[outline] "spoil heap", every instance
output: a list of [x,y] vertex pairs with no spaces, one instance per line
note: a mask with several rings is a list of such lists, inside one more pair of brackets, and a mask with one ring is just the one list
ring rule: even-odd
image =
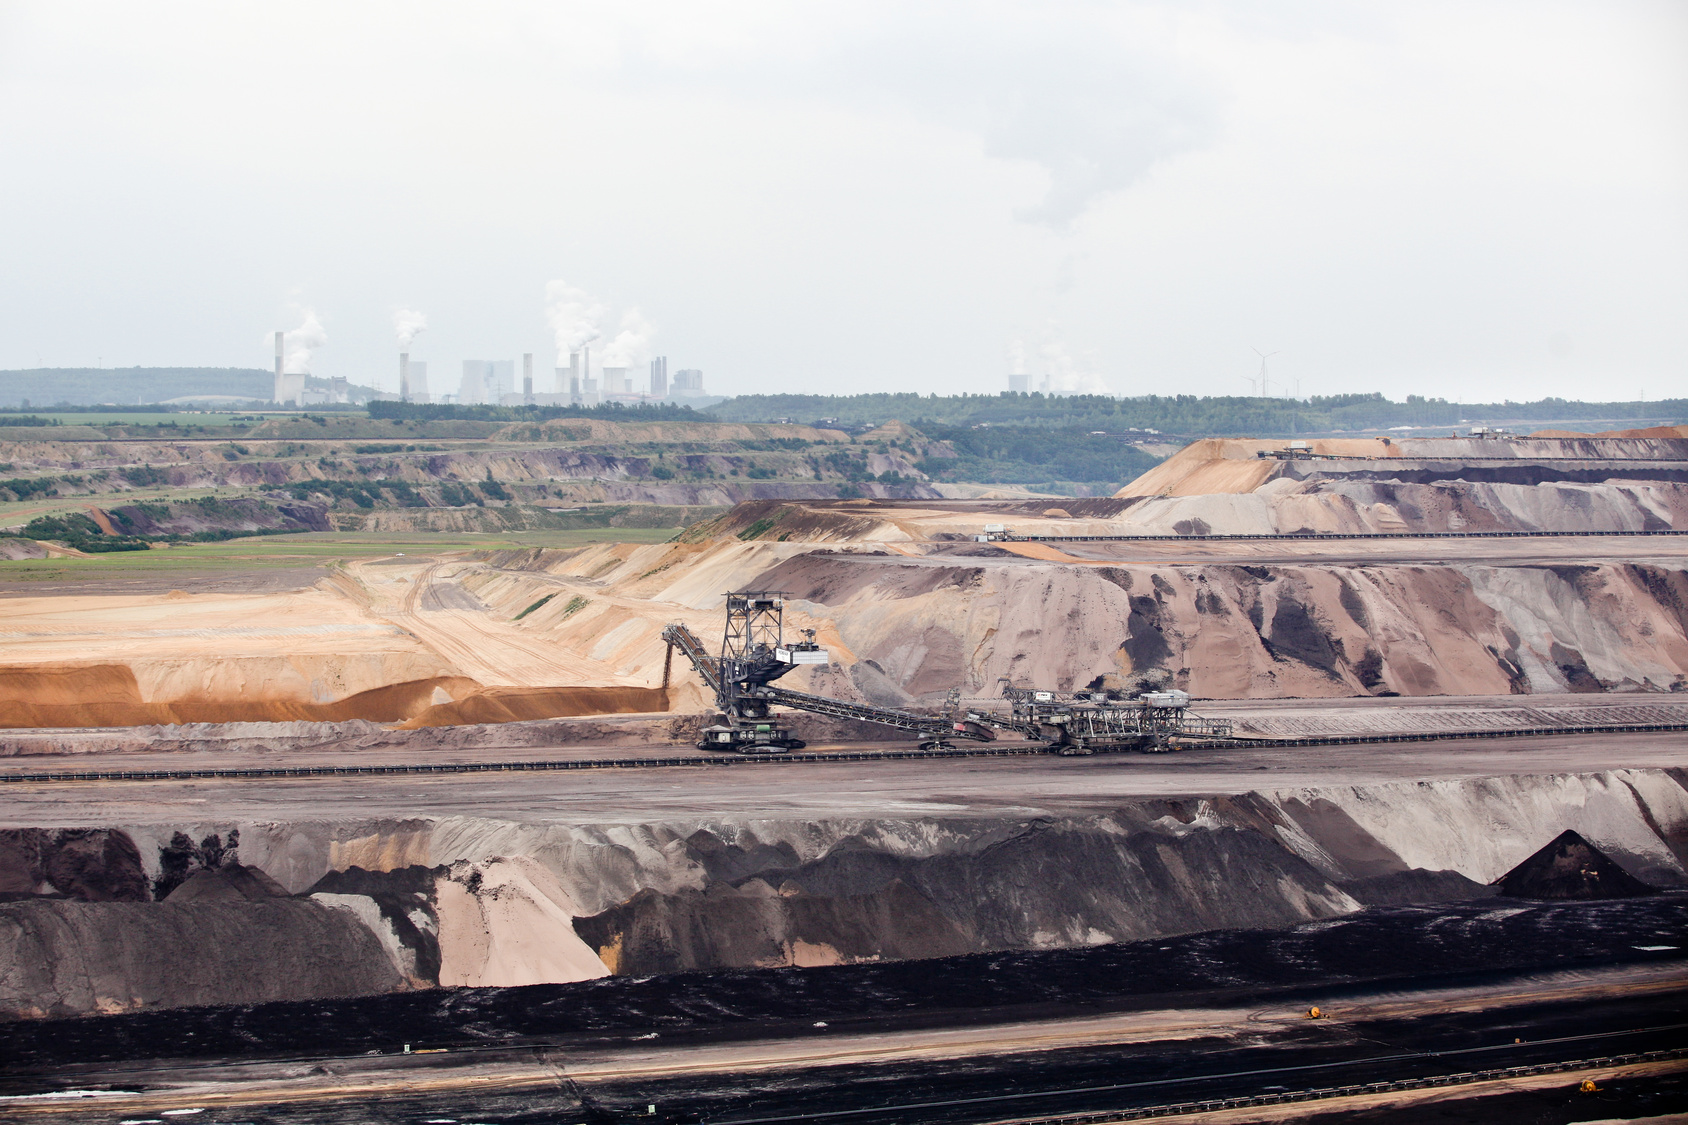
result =
[[1114,494],[1136,503],[1116,520],[1122,532],[1167,534],[1235,534],[1543,530],[1650,530],[1688,526],[1688,440],[1677,436],[1559,438],[1330,439],[1305,442],[1307,457],[1292,456],[1284,440],[1210,439],[1195,442]]
[[1568,829],[1495,882],[1503,895],[1514,898],[1556,900],[1580,900],[1630,897],[1654,893],[1657,889],[1639,880],[1574,831]]
[[[414,813],[419,790],[361,791],[355,816],[278,821],[268,804],[254,818],[194,824],[202,804],[131,808],[142,822],[100,830],[0,830],[0,958],[0,1019],[455,986],[505,986],[682,971],[929,958],[976,952],[1070,948],[1209,930],[1285,927],[1381,905],[1485,898],[1552,825],[1574,823],[1658,886],[1688,885],[1670,841],[1682,833],[1688,796],[1674,770],[1650,770],[1221,791],[1207,797],[1114,796],[1076,806],[1058,791],[1099,785],[1090,769],[1052,756],[1035,776],[1010,763],[995,780],[924,763],[900,774],[887,801],[863,797],[883,762],[829,775],[854,807],[811,815],[699,814],[754,781],[735,769],[689,778],[683,811],[671,775],[645,788],[606,773],[573,774],[536,809],[530,795],[543,782],[485,782],[506,796],[471,812],[473,781],[456,781],[449,816]],[[920,792],[936,787],[923,813],[907,812]]]
[[973,542],[989,523],[1021,536],[1517,530],[1646,532],[1688,528],[1688,438],[1615,437],[1313,442],[1314,459],[1257,458],[1285,443],[1213,440],[1194,444],[1113,497],[1033,501],[768,500],[745,504],[666,543],[396,557],[348,564],[307,590],[12,599],[0,648],[0,726],[97,726],[245,721],[371,721],[423,728],[593,714],[704,710],[708,695],[688,668],[665,673],[663,627],[681,621],[702,637],[718,631],[723,589],[786,589],[794,628],[814,628],[835,663],[796,676],[794,689],[891,707],[938,703],[957,687],[966,698],[995,697],[1000,677],[1061,690],[1136,690],[1147,681],[1210,698],[1688,690],[1688,541],[1681,538],[1489,540],[1410,545],[1313,538],[1289,543]]

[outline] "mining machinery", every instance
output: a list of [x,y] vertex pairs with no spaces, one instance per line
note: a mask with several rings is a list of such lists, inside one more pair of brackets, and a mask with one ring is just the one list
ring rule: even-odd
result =
[[726,594],[727,615],[719,657],[711,656],[694,633],[683,624],[671,624],[661,634],[669,647],[668,659],[679,648],[715,695],[720,720],[703,729],[699,749],[763,753],[800,749],[806,744],[770,713],[773,705],[885,725],[920,735],[922,748],[949,747],[955,738],[980,742],[994,740],[996,734],[983,724],[847,702],[771,686],[773,681],[806,664],[824,665],[830,662],[828,652],[814,641],[814,630],[803,630],[804,641],[787,644],[783,634],[784,593],[776,591],[739,591]]
[[668,645],[667,666],[671,666],[674,649],[680,650],[713,693],[720,717],[700,733],[699,749],[748,753],[780,753],[806,745],[773,715],[774,706],[875,723],[916,734],[923,749],[952,748],[954,741],[985,742],[996,740],[996,730],[1012,731],[1066,755],[1125,749],[1167,750],[1192,741],[1222,739],[1232,734],[1229,722],[1201,718],[1188,712],[1189,695],[1180,691],[1147,692],[1130,699],[1118,692],[1060,692],[1018,687],[1002,680],[1002,695],[1009,703],[1009,714],[975,711],[954,719],[960,692],[951,691],[947,715],[924,714],[849,702],[772,686],[774,681],[803,665],[827,665],[830,654],[815,641],[814,630],[802,630],[803,640],[787,644],[783,631],[784,593],[777,591],[739,591],[726,594],[726,619],[719,656],[710,654],[696,634],[683,624],[670,624],[661,635]]
[[[1098,750],[1137,750],[1166,751],[1180,745],[1230,738],[1233,724],[1226,720],[1207,719],[1193,714],[1188,709],[1190,698],[1187,692],[1172,690],[1143,692],[1134,697],[1115,691],[1064,692],[1018,687],[1003,679],[1001,695],[1010,703],[1009,716],[988,719],[999,728],[1017,730],[1027,737],[1045,739],[1055,751],[1070,755],[1090,754]],[[984,716],[970,713],[968,718],[978,720]]]

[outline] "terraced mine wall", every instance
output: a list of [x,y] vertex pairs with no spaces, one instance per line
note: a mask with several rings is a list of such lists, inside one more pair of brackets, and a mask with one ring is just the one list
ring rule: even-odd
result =
[[822,549],[791,557],[757,576],[756,587],[785,590],[812,615],[836,621],[840,638],[859,661],[851,670],[857,687],[871,702],[893,704],[960,686],[970,695],[990,695],[1001,678],[1065,690],[1133,687],[1151,669],[1165,669],[1174,687],[1211,698],[1325,697],[1369,694],[1438,695],[1620,690],[1678,691],[1688,687],[1688,570],[1675,563],[1527,565],[1139,565],[1041,560],[995,546],[974,544],[943,550],[937,559]]
[[1688,526],[1688,486],[1679,479],[1659,480],[1651,475],[1631,482],[1606,475],[1583,483],[1576,472],[1528,473],[1544,479],[1521,482],[1468,471],[1445,479],[1426,474],[1370,472],[1341,475],[1312,471],[1303,477],[1287,473],[1247,491],[1185,496],[1119,498],[1124,505],[1108,529],[1088,527],[1081,534],[1248,534],[1535,531],[1580,532],[1651,531]]
[[0,833],[0,1012],[8,1019],[457,986],[564,982],[606,975],[938,957],[962,952],[1069,948],[1215,929],[1282,926],[1351,914],[1372,904],[1456,901],[1495,894],[1491,883],[1569,828],[1639,879],[1658,888],[1688,885],[1688,770],[1620,771],[1317,787],[1171,799],[1134,799],[1091,815],[747,819],[689,818],[621,823],[516,822],[473,817],[10,829]]

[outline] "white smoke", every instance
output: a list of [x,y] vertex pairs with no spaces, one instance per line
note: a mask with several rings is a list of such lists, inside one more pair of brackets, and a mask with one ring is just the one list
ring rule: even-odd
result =
[[312,352],[328,343],[326,333],[313,310],[303,309],[303,320],[300,326],[284,334],[284,353],[283,372],[290,374],[309,374]]
[[621,319],[619,331],[611,343],[604,350],[604,366],[635,368],[649,360],[652,350],[652,339],[655,331],[654,327],[635,306],[625,311]]
[[1010,373],[1021,374],[1027,372],[1027,351],[1023,340],[1019,338],[1013,338],[1007,342],[1007,353]]
[[605,314],[604,306],[583,290],[559,280],[552,280],[546,286],[546,319],[553,333],[559,360],[602,337],[601,323]]
[[1048,393],[1062,395],[1087,394],[1110,395],[1112,391],[1094,368],[1094,356],[1087,354],[1075,357],[1061,341],[1048,341],[1040,347],[1041,368]]
[[393,314],[393,325],[400,349],[408,349],[415,337],[425,330],[427,325],[425,316],[420,312],[407,309],[402,309]]

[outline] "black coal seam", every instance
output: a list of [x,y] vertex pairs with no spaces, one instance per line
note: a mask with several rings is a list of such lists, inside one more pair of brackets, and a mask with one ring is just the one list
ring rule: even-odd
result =
[[[537,772],[600,769],[661,768],[755,764],[794,764],[891,760],[1028,756],[1058,752],[1051,746],[813,754],[750,754],[716,757],[699,756],[644,759],[587,759],[551,761],[403,765],[135,771],[80,771],[0,775],[0,782],[119,781],[218,779],[258,779],[496,772]],[[1283,739],[1235,739],[1187,744],[1185,748],[1241,749],[1286,748],[1527,737],[1688,731],[1688,723],[1596,725],[1451,731],[1390,735],[1327,736]],[[1095,753],[1124,752],[1100,749]]]

